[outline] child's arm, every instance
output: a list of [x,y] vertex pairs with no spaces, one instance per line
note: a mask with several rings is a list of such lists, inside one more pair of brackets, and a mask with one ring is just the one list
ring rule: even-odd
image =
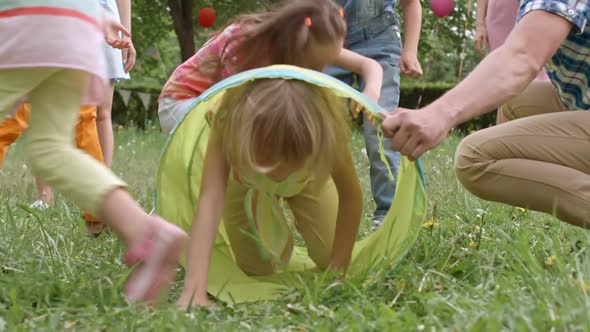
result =
[[[121,23],[130,33],[131,31],[131,11],[132,7],[131,4],[131,0],[117,0],[117,6],[119,11]],[[136,56],[136,51],[130,37],[129,39],[130,47],[126,48],[122,50],[124,66],[125,72],[129,72],[135,64]]]
[[221,148],[221,137],[212,130],[209,140],[205,160],[197,211],[190,235],[191,239],[187,259],[187,265],[184,289],[177,303],[183,310],[190,305],[202,306],[207,305],[207,294],[208,274],[211,254],[223,211],[225,190],[226,190],[229,173],[229,167]]
[[333,170],[331,175],[336,187],[339,201],[336,227],[331,258],[331,266],[334,270],[345,272],[350,263],[352,251],[358,232],[362,211],[362,194],[361,187],[356,172],[353,160],[349,149],[345,146]]
[[415,79],[422,77],[422,69],[417,56],[418,54],[418,44],[420,35],[422,11],[421,5],[419,0],[401,0],[401,4],[403,12],[404,37],[404,41],[402,53],[400,61],[400,69],[401,73]]
[[342,49],[342,51],[336,60],[334,64],[351,72],[357,73],[363,77],[365,83],[365,87],[363,93],[376,102],[379,101],[383,79],[383,70],[380,64],[376,61],[346,49]]
[[484,55],[485,51],[488,47],[488,41],[486,24],[485,24],[487,12],[487,8],[488,0],[478,0],[477,3],[476,26],[476,33],[474,38],[475,48],[479,51],[481,55]]

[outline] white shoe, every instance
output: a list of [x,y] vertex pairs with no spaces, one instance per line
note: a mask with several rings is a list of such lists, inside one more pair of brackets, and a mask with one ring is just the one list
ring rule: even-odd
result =
[[384,220],[385,216],[375,216],[373,220],[373,224],[370,231],[373,232],[375,232],[382,224]]
[[41,210],[45,210],[49,208],[49,205],[43,201],[42,200],[38,200],[34,202],[28,207],[35,209]]

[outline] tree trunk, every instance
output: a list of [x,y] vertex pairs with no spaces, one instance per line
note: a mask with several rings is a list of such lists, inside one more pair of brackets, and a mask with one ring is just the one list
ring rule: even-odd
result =
[[183,62],[194,55],[195,49],[193,23],[193,0],[168,0],[170,11],[173,21],[174,29],[177,36],[181,52],[181,57]]

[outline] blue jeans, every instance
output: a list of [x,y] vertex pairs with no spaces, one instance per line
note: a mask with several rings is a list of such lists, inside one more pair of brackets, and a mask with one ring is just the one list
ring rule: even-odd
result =
[[[400,77],[399,66],[402,48],[399,31],[399,24],[395,24],[372,36],[367,36],[358,41],[359,34],[357,30],[354,37],[350,34],[356,32],[350,28],[346,46],[350,50],[377,61],[383,67],[383,84],[379,103],[385,111],[392,112],[397,108],[399,100],[400,84]],[[363,125],[366,148],[370,164],[371,189],[376,206],[374,217],[379,218],[386,215],[393,201],[396,187],[396,181],[390,179],[387,169],[381,158],[377,133],[377,127],[371,125],[369,121],[365,120]],[[361,90],[364,89],[365,82],[355,74],[338,67],[329,67],[325,73],[341,80],[347,84],[352,85],[355,78],[358,80]],[[391,139],[382,139],[386,158],[395,177],[397,177],[400,161],[400,155],[390,149]],[[395,14],[385,13],[395,16]]]

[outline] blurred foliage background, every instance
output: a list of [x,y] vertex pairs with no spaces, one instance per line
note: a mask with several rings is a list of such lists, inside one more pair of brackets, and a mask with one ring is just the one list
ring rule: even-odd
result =
[[[141,128],[157,125],[156,101],[161,88],[173,70],[183,61],[194,54],[210,35],[241,13],[258,11],[268,9],[280,1],[274,0],[147,0],[133,2],[133,40],[138,53],[136,66],[131,73],[133,79],[122,83],[116,88],[129,98],[127,104],[120,93],[116,93],[113,112],[114,122],[124,126],[135,126]],[[441,19],[435,16],[430,9],[430,1],[421,1],[423,9],[422,32],[419,47],[419,58],[424,70],[429,67],[422,80],[416,81],[402,76],[400,107],[415,108],[419,94],[423,94],[423,105],[435,99],[467,75],[481,59],[473,46],[472,40],[475,26],[476,0],[455,0],[455,8],[449,16]],[[197,23],[196,19],[199,9],[210,6],[214,8],[217,14],[216,24],[209,29],[203,29]],[[463,129],[470,130],[486,127],[494,122],[493,116],[487,116],[466,125]],[[397,9],[402,18],[401,9],[399,5]]]

